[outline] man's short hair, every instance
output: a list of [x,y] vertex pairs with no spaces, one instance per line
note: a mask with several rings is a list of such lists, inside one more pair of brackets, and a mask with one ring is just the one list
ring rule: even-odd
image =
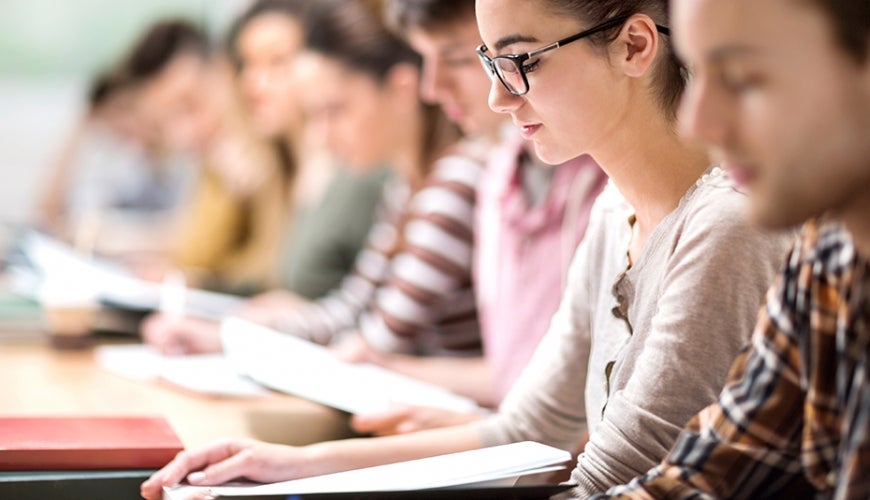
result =
[[385,14],[388,25],[393,29],[403,34],[413,29],[421,29],[427,31],[433,31],[453,23],[469,18],[474,19],[474,0],[387,0],[385,7]]

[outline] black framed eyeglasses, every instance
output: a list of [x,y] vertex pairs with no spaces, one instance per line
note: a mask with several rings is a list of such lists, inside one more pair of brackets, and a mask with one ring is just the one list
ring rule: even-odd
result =
[[[507,54],[490,58],[486,53],[489,49],[483,44],[477,47],[477,54],[483,67],[491,78],[497,78],[509,92],[520,97],[528,93],[529,85],[526,73],[528,69],[527,60],[549,51],[557,49],[578,40],[588,37],[597,33],[623,24],[631,16],[621,16],[601,23],[593,27],[571,36],[562,39],[540,48],[524,54]],[[656,25],[657,30],[664,35],[670,35],[670,31],[667,27]]]

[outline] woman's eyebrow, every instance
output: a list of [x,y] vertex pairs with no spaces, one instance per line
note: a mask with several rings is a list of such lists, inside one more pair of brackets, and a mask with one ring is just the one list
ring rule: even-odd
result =
[[538,38],[517,34],[513,34],[501,38],[496,42],[493,48],[494,50],[499,51],[506,47],[516,43],[525,42],[539,42]]

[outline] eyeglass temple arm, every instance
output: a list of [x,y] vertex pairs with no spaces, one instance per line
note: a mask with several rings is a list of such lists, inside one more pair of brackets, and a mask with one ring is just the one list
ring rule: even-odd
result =
[[[613,19],[612,21],[603,24],[597,28],[568,38],[560,41],[554,42],[544,47],[542,47],[526,54],[526,57],[533,57],[540,54],[557,48],[568,43],[575,41],[580,38],[594,34],[596,32],[613,27],[620,22],[623,22],[627,19]],[[657,24],[655,24],[657,31],[667,36],[671,35],[670,28]],[[488,49],[485,44],[481,44],[476,51],[483,56]]]
[[[555,49],[584,37],[590,36],[601,31],[612,28],[626,21],[629,17],[619,17],[603,23],[596,27],[578,34],[540,48],[526,54],[526,57],[533,57],[542,53]],[[658,24],[655,24],[657,31],[667,36],[671,34],[669,28]]]

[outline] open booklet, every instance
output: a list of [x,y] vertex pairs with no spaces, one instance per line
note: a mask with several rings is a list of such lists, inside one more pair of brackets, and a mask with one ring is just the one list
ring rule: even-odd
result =
[[[511,485],[521,476],[561,469],[571,458],[570,453],[542,444],[528,441],[408,461],[289,481],[260,485],[228,486],[206,488],[189,486],[181,486],[164,491],[164,500],[184,500],[205,489],[213,496],[226,497],[288,496],[315,493],[325,493],[409,491],[476,486]],[[456,497],[463,497],[458,491]]]
[[221,335],[224,352],[234,368],[259,383],[272,389],[301,397],[353,414],[370,414],[386,410],[394,405],[426,406],[458,411],[479,411],[477,404],[471,399],[457,395],[442,387],[428,383],[371,364],[343,362],[325,347],[231,316],[222,322]]

